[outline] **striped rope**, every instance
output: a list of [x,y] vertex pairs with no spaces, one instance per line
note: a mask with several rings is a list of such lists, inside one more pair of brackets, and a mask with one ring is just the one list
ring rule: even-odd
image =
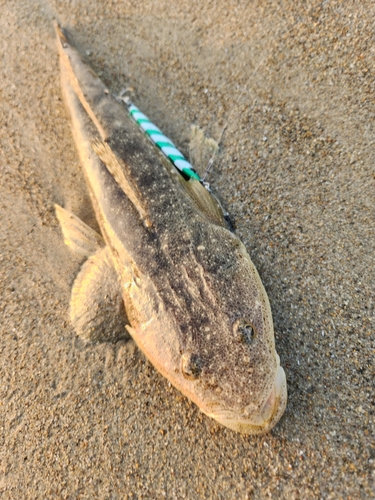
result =
[[175,146],[171,140],[162,133],[160,129],[151,122],[146,115],[144,115],[134,104],[127,102],[128,109],[131,116],[140,127],[179,171],[185,178],[189,180],[191,179],[201,181],[200,177],[191,164],[187,161],[183,155]]

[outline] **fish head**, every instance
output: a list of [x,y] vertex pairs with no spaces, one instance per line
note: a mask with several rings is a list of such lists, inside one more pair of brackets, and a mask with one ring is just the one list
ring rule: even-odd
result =
[[[187,352],[181,355],[181,373],[194,384],[195,397],[199,400],[198,406],[205,413],[227,427],[248,434],[260,434],[269,431],[278,421],[285,410],[287,398],[286,377],[275,348],[273,323],[269,300],[258,273],[241,241],[232,233],[218,226],[212,226],[198,230],[199,237],[194,250],[195,263],[194,267],[199,269],[192,281],[200,288],[200,293],[195,293],[196,302],[202,301],[200,318],[204,317],[204,323],[192,328],[192,333],[187,344]],[[192,282],[186,286],[192,288]]]
[[[259,276],[244,246],[236,236],[223,228],[216,227],[205,235],[199,230],[200,238],[194,244],[180,273],[169,280],[168,299],[161,308],[162,298],[147,300],[147,304],[159,303],[158,312],[153,321],[141,321],[149,326],[140,334],[136,335],[137,342],[156,368],[199,407],[201,411],[228,428],[247,434],[261,434],[267,432],[278,422],[286,407],[287,395],[285,374],[275,349],[272,315],[267,295]],[[138,299],[151,295],[143,290]]]

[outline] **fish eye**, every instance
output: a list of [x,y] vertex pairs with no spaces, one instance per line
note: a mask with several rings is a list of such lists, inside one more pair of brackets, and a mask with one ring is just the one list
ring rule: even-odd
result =
[[250,344],[252,343],[256,336],[256,333],[254,327],[250,322],[243,319],[242,319],[235,321],[234,328],[234,332],[236,337],[238,341],[245,343]]
[[181,368],[182,374],[186,379],[190,380],[194,380],[198,378],[202,370],[202,362],[198,355],[190,353],[184,353],[181,358]]

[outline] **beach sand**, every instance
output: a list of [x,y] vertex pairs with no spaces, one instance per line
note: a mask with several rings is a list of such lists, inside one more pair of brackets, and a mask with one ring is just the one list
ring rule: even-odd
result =
[[[0,263],[1,320],[0,357],[0,495],[2,499],[196,499],[364,499],[375,498],[374,356],[375,352],[375,157],[374,150],[375,86],[374,3],[370,1],[280,2],[190,1],[7,1],[1,6],[0,119]],[[80,49],[113,92],[133,86],[133,100],[187,155],[191,124],[202,126],[207,134],[217,139],[223,126],[227,124],[218,159],[210,177],[211,184],[221,196],[264,282],[273,310],[277,349],[288,378],[289,400],[284,417],[268,436],[242,437],[207,418],[155,371],[132,343],[86,345],[75,335],[68,318],[70,288],[82,262],[65,247],[53,209],[56,202],[96,227],[62,97],[53,18],[67,28]]]

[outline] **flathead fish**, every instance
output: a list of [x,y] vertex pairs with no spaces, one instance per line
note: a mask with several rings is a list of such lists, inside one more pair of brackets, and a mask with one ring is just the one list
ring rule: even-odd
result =
[[243,244],[228,227],[221,206],[205,187],[197,175],[185,175],[161,154],[130,117],[128,110],[112,96],[109,90],[84,60],[63,31],[56,25],[64,97],[72,119],[72,128],[97,220],[101,231],[100,235],[71,213],[56,205],[56,211],[66,243],[76,252],[87,258],[74,283],[70,306],[70,316],[77,334],[87,341],[115,341],[130,335],[155,368],[207,415],[233,430],[248,434],[260,434],[268,431],[278,422],[284,411],[287,399],[285,374],[275,349],[273,322],[268,298],[259,276]]

